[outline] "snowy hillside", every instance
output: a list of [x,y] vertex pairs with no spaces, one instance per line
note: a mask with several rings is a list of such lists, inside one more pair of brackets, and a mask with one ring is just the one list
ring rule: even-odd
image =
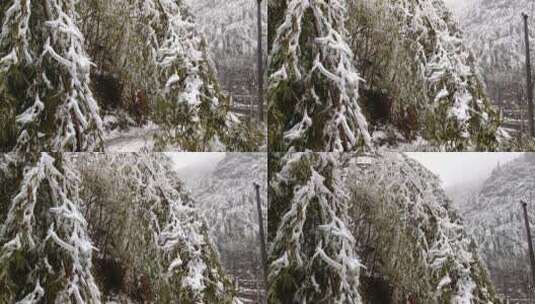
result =
[[[206,38],[213,56],[218,56],[222,55],[227,56],[254,55],[257,49],[257,0],[230,0],[226,1],[214,0],[186,0],[185,2],[191,9],[191,11],[206,37]],[[267,14],[265,7],[266,1],[263,1],[263,29],[266,30]]]
[[267,226],[267,155],[263,153],[226,153],[225,158],[220,161],[213,170],[203,170],[204,174],[197,174],[193,168],[183,168],[178,171],[184,180],[190,180],[187,184],[191,190],[192,196],[198,203],[199,208],[208,222],[209,232],[219,249],[223,265],[227,272],[237,279],[241,288],[240,293],[241,297],[255,303],[264,296],[262,265],[260,252],[258,211],[254,183],[258,184],[262,206],[264,225]]
[[[257,64],[257,42],[258,38],[257,11],[258,6],[256,0],[230,0],[226,1],[214,0],[186,0],[185,3],[191,8],[190,10],[195,17],[196,22],[206,38],[210,58],[216,68],[218,77],[224,91],[232,97],[232,108],[238,115],[256,119],[258,107],[257,91],[258,87]],[[266,1],[262,1],[261,16],[263,35],[263,56],[266,57],[267,15]]]
[[525,226],[520,200],[527,201],[531,224],[535,223],[535,213],[532,194],[535,194],[535,156],[531,154],[525,154],[519,158],[495,168],[491,176],[483,183],[479,195],[469,197],[461,211],[469,231],[478,243],[481,255],[487,264],[498,289],[504,292],[526,295],[527,285],[530,280],[528,274],[527,244]]
[[[529,17],[528,22],[532,62],[535,49],[534,44],[535,40],[535,2],[527,0],[475,0],[469,9],[458,12],[457,16],[465,33],[464,39],[473,53],[480,74],[485,83],[487,93],[493,102],[500,110],[503,115],[503,127],[508,129],[511,134],[517,134],[527,132],[527,108],[525,60],[525,39],[524,22],[522,14],[526,13]],[[525,151],[529,149],[516,149]]]
[[[218,239],[232,237],[238,239],[245,237],[256,237],[258,222],[254,183],[258,183],[260,187],[261,199],[265,204],[267,197],[267,155],[263,153],[227,153],[224,159],[219,162],[214,170],[200,176],[196,176],[188,185],[194,198],[198,201],[209,222],[213,235]],[[230,235],[228,228],[224,224],[229,221],[236,225],[236,233],[245,233],[242,235]],[[179,169],[179,173],[186,181],[193,172],[187,168]]]
[[[518,0],[514,1],[504,0],[479,0],[472,5],[472,9],[465,11],[464,15],[458,17],[465,31],[465,39],[473,48],[475,56],[484,69],[497,68],[513,70],[517,69],[523,65],[525,61],[524,26],[521,13],[526,13],[532,17],[535,10],[535,2],[527,0]],[[532,29],[532,40],[535,35]],[[484,70],[485,74],[489,70]],[[530,23],[533,24],[533,18]]]

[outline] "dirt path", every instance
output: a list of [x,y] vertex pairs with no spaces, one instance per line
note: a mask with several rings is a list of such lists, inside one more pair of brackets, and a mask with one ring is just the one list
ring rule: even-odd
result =
[[138,152],[145,148],[152,150],[153,144],[153,137],[158,131],[157,127],[152,129],[140,129],[132,130],[126,133],[115,136],[111,138],[107,138],[104,143],[106,151],[111,152]]

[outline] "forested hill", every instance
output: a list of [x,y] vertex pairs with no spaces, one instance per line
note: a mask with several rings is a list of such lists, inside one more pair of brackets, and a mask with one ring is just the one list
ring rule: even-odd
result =
[[[257,15],[258,2],[251,0],[231,0],[227,1],[211,0],[200,1],[196,0],[186,0],[185,2],[190,8],[195,17],[196,22],[206,38],[210,57],[216,68],[218,77],[225,92],[233,98],[233,110],[241,115],[258,117],[258,107],[257,90],[258,86],[257,73],[257,42],[258,38]],[[267,1],[262,1],[262,26],[264,41],[267,34]],[[264,57],[266,56],[266,50],[264,46]]]
[[535,177],[532,173],[535,169],[535,158],[528,153],[508,163],[497,165],[490,176],[483,184],[479,193],[473,192],[465,198],[464,202],[459,201],[458,206],[469,232],[474,238],[478,244],[482,257],[487,264],[494,281],[500,291],[516,292],[518,296],[527,296],[530,279],[526,264],[528,266],[527,243],[524,219],[520,201],[525,200],[528,204],[528,212],[532,224],[535,220],[534,204],[530,201],[533,197],[535,186]]
[[525,0],[512,1],[502,0],[479,0],[471,5],[469,10],[459,13],[457,17],[465,33],[465,39],[470,45],[474,46],[474,51],[479,62],[484,65],[484,68],[488,68],[493,65],[497,65],[504,68],[517,68],[522,66],[525,61],[524,28],[521,14],[526,13],[532,17],[535,12],[535,5],[533,1]]
[[[230,56],[255,55],[257,48],[257,1],[249,0],[231,0],[227,1],[211,0],[200,1],[196,0],[185,0],[186,4],[190,7],[192,12],[195,16],[197,24],[200,26],[209,44],[210,50],[217,56]],[[267,13],[263,9],[264,15],[263,23],[265,29]]]
[[474,54],[479,71],[486,85],[487,92],[492,100],[502,111],[507,120],[519,120],[523,114],[519,111],[526,111],[525,106],[526,91],[525,86],[525,40],[524,25],[522,14],[526,12],[529,16],[529,25],[532,56],[534,51],[535,33],[534,19],[535,15],[535,2],[527,0],[479,0],[471,2],[470,10],[457,11],[457,17],[464,32],[464,39]]
[[178,171],[191,189],[192,195],[199,204],[199,208],[207,221],[210,235],[217,246],[224,269],[240,284],[239,296],[248,303],[261,303],[264,296],[263,271],[260,249],[259,234],[259,222],[255,188],[255,184],[259,184],[259,189],[263,214],[264,225],[267,225],[267,155],[263,153],[226,153],[225,157],[211,170],[204,170],[199,174],[195,174],[196,169],[186,168]]

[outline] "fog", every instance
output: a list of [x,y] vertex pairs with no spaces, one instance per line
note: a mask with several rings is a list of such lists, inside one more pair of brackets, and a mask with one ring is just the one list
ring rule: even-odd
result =
[[522,153],[476,153],[472,152],[456,153],[429,153],[422,152],[418,153],[407,153],[408,156],[418,161],[431,171],[439,176],[443,183],[444,188],[462,183],[469,183],[483,180],[490,176],[491,171],[495,168],[498,163],[503,164],[522,155]]
[[[414,153],[407,153],[408,156],[418,161],[431,171],[439,176],[443,183],[444,188],[462,183],[470,183],[483,180],[490,176],[491,171],[495,168],[498,163],[503,164],[523,154],[521,153],[476,153],[472,152],[458,153],[439,153],[418,152]],[[182,152],[180,153],[166,153],[173,161],[175,165],[175,169],[185,178],[191,177],[195,178],[214,170],[218,162],[224,158],[225,152],[198,153],[200,152]]]
[[450,8],[457,16],[461,16],[465,13],[467,9],[470,9],[471,5],[472,5],[477,1],[475,0],[444,0],[446,6]]
[[224,159],[225,153],[223,152],[178,152],[176,153],[166,153],[173,161],[175,165],[175,170],[180,170],[186,168],[192,169],[195,168],[203,168],[201,169],[210,168],[214,168],[220,160]]

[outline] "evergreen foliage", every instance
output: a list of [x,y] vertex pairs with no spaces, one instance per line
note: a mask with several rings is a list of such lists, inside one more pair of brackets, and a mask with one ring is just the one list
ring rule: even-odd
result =
[[368,156],[351,153],[288,153],[284,155],[275,154],[270,165],[269,214],[270,265],[268,299],[274,303],[359,303],[367,301],[391,301],[398,304],[413,300],[426,303],[500,303],[477,251],[477,246],[468,234],[441,187],[438,178],[421,165],[401,154],[396,153]]
[[361,303],[359,292],[359,274],[361,265],[355,251],[355,240],[346,226],[349,220],[347,215],[348,197],[341,187],[336,153],[297,153],[284,155],[277,165],[281,170],[272,174],[270,182],[269,211],[270,219],[269,234],[271,243],[269,255],[268,303]]
[[235,150],[246,151],[254,149],[254,144],[248,141],[239,122],[238,118],[229,112],[229,99],[222,94],[208,61],[205,41],[195,27],[191,16],[184,14],[184,3],[171,1],[160,1],[160,13],[165,25],[166,32],[162,36],[157,53],[156,61],[161,71],[163,97],[158,104],[159,111],[156,121],[162,126],[164,131],[163,135],[157,137],[157,145],[162,146],[175,143],[187,150],[194,151],[223,150]]
[[498,114],[491,104],[477,70],[476,61],[463,40],[461,31],[442,1],[429,0],[421,1],[348,0],[344,1],[281,1],[269,5],[270,12],[268,41],[270,49],[268,98],[270,117],[270,151],[354,151],[385,147],[407,150],[412,143],[425,141],[428,149],[448,151],[491,151],[505,147],[500,144],[507,138],[500,128],[501,121]]
[[391,153],[362,164],[348,157],[346,185],[351,191],[351,214],[356,220],[351,227],[354,234],[362,236],[358,239],[358,251],[366,267],[366,277],[384,277],[391,287],[397,302],[412,296],[419,302],[430,303],[499,303],[495,290],[490,281],[485,265],[479,255],[476,244],[467,232],[458,214],[452,207],[449,199],[441,188],[439,179],[417,162],[403,155]]
[[1,159],[2,184],[8,181],[17,185],[4,194],[10,210],[0,209],[0,218],[7,220],[0,227],[0,301],[11,303],[17,301],[24,303],[100,303],[120,296],[139,303],[151,302],[172,303],[239,303],[234,286],[221,268],[217,251],[208,234],[208,227],[196,206],[174,174],[168,156],[153,154],[63,154],[57,161],[47,154],[18,157],[7,155]]
[[271,18],[270,31],[276,31],[275,37],[270,39],[269,77],[267,94],[270,126],[269,133],[269,142],[271,151],[284,151],[288,150],[303,151],[307,149],[318,151],[350,151],[358,149],[371,148],[371,143],[367,123],[358,103],[358,90],[361,80],[358,72],[354,66],[352,52],[347,44],[347,33],[345,25],[347,14],[347,4],[345,0],[327,1],[299,1],[295,0],[280,4],[275,4],[269,9],[275,17]]
[[6,303],[40,303],[44,302],[81,303],[100,303],[100,293],[91,272],[93,247],[87,232],[87,224],[81,212],[82,204],[78,189],[80,181],[72,170],[66,167],[62,158],[55,159],[47,153],[38,155],[18,154],[11,165],[16,171],[4,176],[2,182],[14,182],[18,187],[10,202],[7,216],[2,215],[5,221],[0,230],[0,284],[1,288],[0,299]]
[[102,124],[99,114],[99,110],[89,87],[89,76],[91,64],[84,50],[84,39],[77,26],[76,0],[57,0],[37,1],[11,0],[3,2],[0,6],[0,15],[2,15],[2,30],[0,36],[0,89],[2,124],[2,136],[0,140],[3,151],[37,152],[42,151],[90,151],[102,149]]
[[423,76],[424,102],[428,103],[426,114],[424,133],[426,137],[448,150],[465,150],[471,147],[478,151],[494,150],[497,146],[497,129],[500,125],[499,116],[491,105],[475,67],[475,61],[473,56],[464,44],[461,33],[451,14],[442,1],[431,0],[415,2],[415,1],[401,1],[394,8],[394,12],[400,19],[401,33],[409,39],[410,47],[414,55],[412,62],[416,62],[417,73]]

